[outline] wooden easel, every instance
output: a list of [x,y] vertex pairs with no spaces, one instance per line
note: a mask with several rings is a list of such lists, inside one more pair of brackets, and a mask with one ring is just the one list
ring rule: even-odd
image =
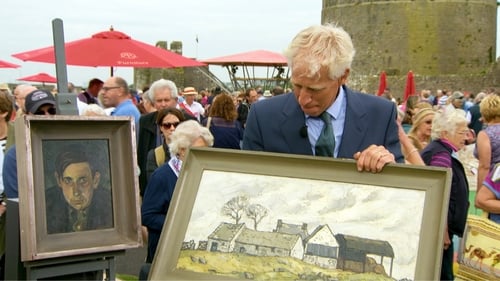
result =
[[6,238],[5,261],[5,280],[35,280],[72,274],[94,271],[101,271],[105,272],[106,280],[115,280],[115,259],[117,255],[124,254],[125,250],[98,253],[74,256],[70,256],[33,261],[22,262],[20,258],[20,251],[19,212],[19,203],[15,201],[7,200],[6,225]]

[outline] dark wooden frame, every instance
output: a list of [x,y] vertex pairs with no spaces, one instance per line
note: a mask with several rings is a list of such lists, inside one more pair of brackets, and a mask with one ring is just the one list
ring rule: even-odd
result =
[[[136,143],[134,123],[132,117],[80,116],[46,116],[26,115],[16,121],[16,152],[18,172],[21,254],[21,261],[30,261],[50,258],[116,251],[131,248],[136,248],[142,245],[139,190],[137,176]],[[67,233],[47,234],[45,207],[45,188],[42,145],[43,140],[91,140],[94,139],[107,139],[109,144],[109,161],[113,205],[113,227],[108,229],[86,231]]]

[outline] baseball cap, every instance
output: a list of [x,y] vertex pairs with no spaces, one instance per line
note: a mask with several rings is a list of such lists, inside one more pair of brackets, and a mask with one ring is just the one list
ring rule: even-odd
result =
[[27,95],[25,101],[25,111],[28,113],[33,113],[33,114],[43,105],[47,104],[56,105],[56,101],[54,95],[48,91],[46,90],[34,90]]

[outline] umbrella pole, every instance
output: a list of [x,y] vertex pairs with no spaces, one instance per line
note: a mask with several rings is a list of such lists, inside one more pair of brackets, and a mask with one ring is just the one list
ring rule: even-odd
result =
[[113,67],[110,67],[110,76],[113,77],[113,71],[114,73],[113,68]]

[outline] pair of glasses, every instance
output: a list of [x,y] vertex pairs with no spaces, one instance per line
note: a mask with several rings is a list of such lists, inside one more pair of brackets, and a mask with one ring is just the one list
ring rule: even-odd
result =
[[425,124],[430,124],[428,125],[432,124],[432,120],[427,120],[429,121],[425,121]]
[[106,92],[110,90],[115,89],[122,88],[119,86],[114,86],[110,87],[104,87],[100,88],[102,89],[102,91]]
[[56,113],[56,109],[52,107],[53,108],[49,108],[46,110],[42,110],[40,109],[38,110],[33,114],[38,115],[55,115]]
[[169,129],[173,126],[175,128],[181,123],[179,122],[171,122],[173,123],[168,122],[166,123],[162,123],[161,126],[165,129]]

